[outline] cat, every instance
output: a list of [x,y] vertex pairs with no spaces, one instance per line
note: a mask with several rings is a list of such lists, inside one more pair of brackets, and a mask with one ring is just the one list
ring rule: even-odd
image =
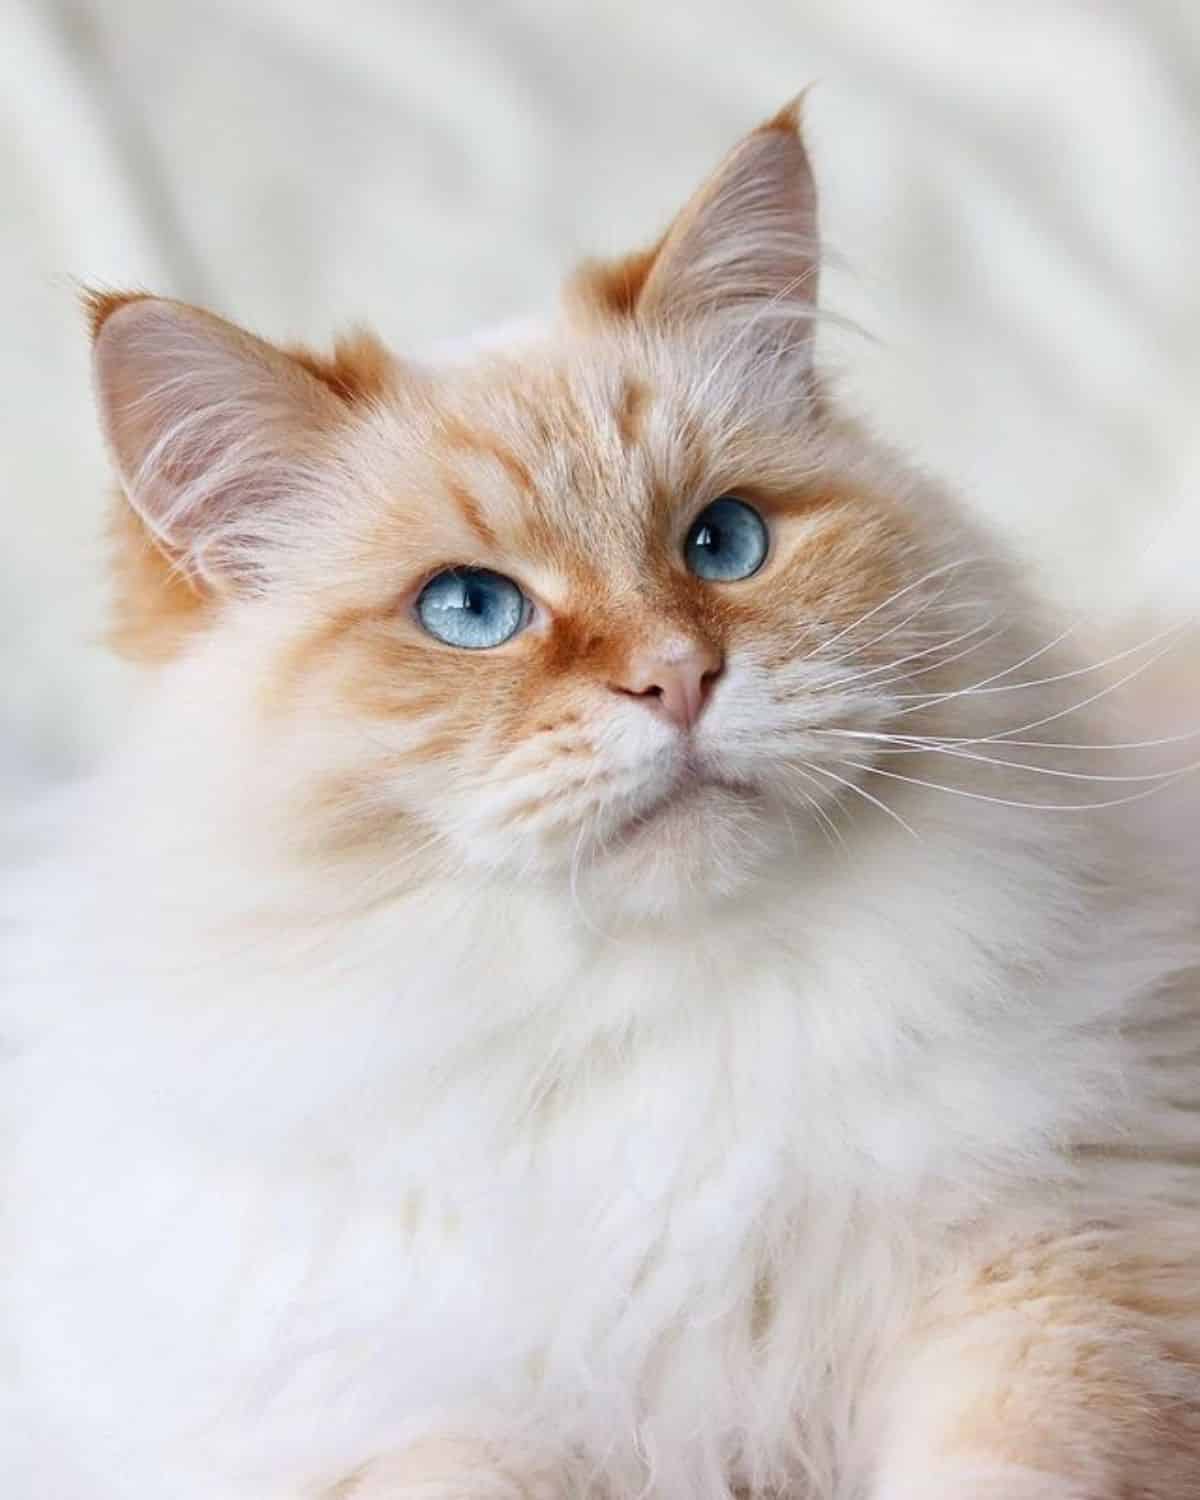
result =
[[819,260],[816,192],[796,102],[743,139],[649,250],[576,270],[550,315],[467,349],[407,360],[360,332],[324,355],[272,346],[198,309],[139,293],[90,297],[98,409],[117,473],[114,645],[144,666],[145,695],[122,749],[58,810],[41,859],[10,878],[5,907],[0,1162],[0,1492],[17,1500],[491,1500],[581,1496],[675,1500],[1180,1500],[1200,1495],[1200,961],[1194,890],[1150,844],[1126,806],[1174,776],[1125,766],[1103,715],[1108,691],[965,508],[845,416],[814,358]]

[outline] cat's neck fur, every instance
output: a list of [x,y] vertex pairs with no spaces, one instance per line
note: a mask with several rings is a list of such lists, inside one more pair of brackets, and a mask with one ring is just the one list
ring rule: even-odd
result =
[[[1093,898],[1097,924],[1110,898],[1081,894],[1087,846],[1012,810],[926,798],[910,810],[914,833],[865,807],[842,850],[804,840],[738,897],[638,922],[590,905],[578,887],[430,864],[389,869],[290,846],[288,769],[272,763],[252,702],[205,703],[219,638],[182,666],[127,754],[94,786],[87,833],[47,890],[74,931],[63,957],[90,986],[105,973],[105,1001],[78,1017],[92,1087],[156,1115],[155,1078],[173,1077],[168,1126],[213,1148],[295,1158],[314,1148],[384,1172],[391,1140],[466,1107],[480,1164],[501,1157],[532,1116],[579,1130],[579,1113],[601,1116],[630,1091],[662,1089],[662,1069],[692,1080],[677,1093],[707,1119],[717,1092],[774,1115],[779,1147],[800,1162],[809,1188],[924,1198],[954,1181],[954,1215],[1039,1159],[1052,1174],[1063,1137],[1111,1131],[1114,1065],[1109,1029],[1122,998],[1095,985],[1095,953],[1082,951],[1080,907]],[[109,1046],[116,1009],[136,1011],[137,1057]],[[243,750],[258,738],[260,754],[248,778]]]

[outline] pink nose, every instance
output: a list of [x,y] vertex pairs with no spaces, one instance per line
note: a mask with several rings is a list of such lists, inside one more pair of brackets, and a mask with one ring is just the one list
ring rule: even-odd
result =
[[715,647],[705,642],[690,641],[673,645],[645,648],[632,654],[620,679],[609,684],[613,690],[638,699],[650,709],[685,731],[690,729],[698,720],[710,694],[710,689],[723,668],[723,658]]

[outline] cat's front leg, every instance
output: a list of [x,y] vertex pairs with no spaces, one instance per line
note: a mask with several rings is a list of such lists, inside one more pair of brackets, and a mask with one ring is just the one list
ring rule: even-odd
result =
[[563,1500],[570,1490],[566,1464],[558,1465],[521,1443],[506,1444],[454,1436],[422,1439],[394,1452],[372,1460],[329,1490],[322,1500]]
[[886,1405],[885,1436],[871,1500],[1200,1500],[1200,1229],[1171,1237],[1160,1228],[1136,1234],[1092,1223],[1034,1238],[982,1261],[933,1298],[910,1353],[898,1363]]

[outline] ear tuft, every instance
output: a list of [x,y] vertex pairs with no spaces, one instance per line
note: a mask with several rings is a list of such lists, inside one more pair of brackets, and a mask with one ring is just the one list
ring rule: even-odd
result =
[[92,343],[97,339],[104,324],[111,315],[124,306],[137,301],[149,298],[151,294],[133,290],[110,290],[84,286],[80,292],[80,300]]
[[804,106],[808,90],[803,90],[787,103],[773,116],[757,128],[757,133],[777,131],[793,135],[802,140],[803,136],[803,116]]

